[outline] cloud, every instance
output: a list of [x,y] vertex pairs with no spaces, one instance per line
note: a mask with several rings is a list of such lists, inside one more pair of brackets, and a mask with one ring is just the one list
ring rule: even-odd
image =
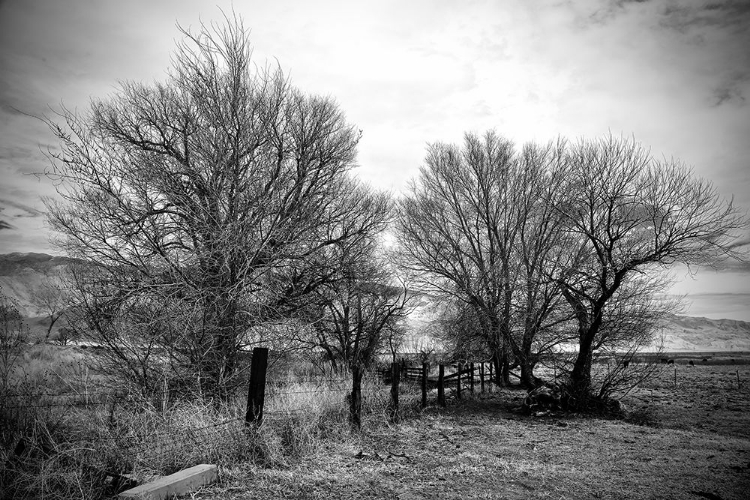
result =
[[[16,228],[7,222],[1,219],[0,220],[0,230],[11,229],[11,230]],[[0,207],[0,212],[1,212],[5,209],[2,207]]]
[[671,3],[663,9],[662,25],[682,32],[686,32],[693,28],[709,27],[736,28],[738,32],[744,31],[750,17],[750,4],[744,0],[734,0],[722,2],[711,2],[702,4],[677,4]]
[[20,211],[22,213],[17,213],[13,216],[16,218],[25,217],[38,217],[43,215],[44,213],[28,205],[18,202],[14,200],[6,199],[0,199],[0,204],[14,208]]
[[720,106],[725,103],[734,104],[740,106],[744,105],[747,100],[743,91],[743,86],[750,82],[750,75],[742,71],[737,71],[732,74],[726,75],[722,82],[714,88],[713,94],[714,100],[714,106]]

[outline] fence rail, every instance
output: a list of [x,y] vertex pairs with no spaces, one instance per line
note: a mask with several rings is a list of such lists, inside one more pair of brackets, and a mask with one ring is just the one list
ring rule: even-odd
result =
[[[478,381],[481,393],[485,392],[485,386],[491,391],[494,383],[494,369],[492,363],[486,362],[450,365],[438,364],[438,377],[430,376],[430,369],[428,364],[424,362],[420,368],[406,366],[405,361],[398,363],[393,363],[391,367],[380,371],[380,377],[384,383],[398,385],[401,381],[414,382],[421,382],[422,390],[422,408],[427,407],[427,397],[428,389],[437,389],[437,401],[440,406],[445,406],[445,387],[454,387],[457,399],[461,399],[463,389],[468,388],[471,394],[475,393],[475,385]],[[455,370],[452,374],[445,375],[446,368]],[[393,402],[397,407],[397,401]],[[393,376],[398,373],[398,377]]]

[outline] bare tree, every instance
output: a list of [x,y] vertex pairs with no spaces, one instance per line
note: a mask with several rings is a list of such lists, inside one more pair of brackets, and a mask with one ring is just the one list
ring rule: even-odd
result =
[[44,341],[48,341],[55,323],[63,317],[69,304],[69,297],[65,285],[65,279],[58,273],[46,272],[41,284],[31,291],[32,300],[40,309],[44,314],[49,322]]
[[509,384],[509,360],[512,355],[520,365],[522,383],[532,387],[539,383],[532,373],[539,354],[532,351],[541,344],[535,342],[536,336],[566,319],[552,314],[560,297],[559,286],[553,277],[560,271],[559,257],[555,252],[560,246],[559,214],[554,210],[562,181],[563,142],[543,147],[528,144],[520,154],[514,150],[513,144],[490,131],[482,138],[467,133],[463,148],[438,143],[429,147],[425,165],[409,193],[401,202],[398,224],[401,263],[427,291],[465,304],[468,309],[461,308],[463,321],[470,319],[492,356],[502,383]]
[[616,345],[641,344],[653,335],[657,308],[653,306],[653,287],[657,284],[660,270],[674,263],[703,264],[738,255],[731,250],[736,231],[746,226],[746,220],[730,202],[722,200],[708,181],[695,178],[689,170],[673,160],[656,160],[642,147],[633,141],[609,137],[598,141],[583,141],[569,149],[566,196],[558,206],[569,241],[568,268],[558,280],[566,300],[575,314],[577,324],[578,352],[570,373],[569,390],[578,405],[585,406],[593,392],[591,370],[594,353],[609,341]]
[[283,310],[287,302],[281,294],[308,294],[323,277],[311,272],[308,263],[323,261],[329,248],[366,237],[370,226],[331,224],[346,219],[356,204],[346,201],[354,186],[348,176],[354,164],[359,133],[331,99],[307,95],[292,87],[280,70],[253,66],[247,29],[235,18],[219,29],[202,26],[198,34],[184,31],[167,82],[148,85],[128,81],[108,100],[94,101],[90,111],[82,115],[63,109],[58,122],[46,120],[61,142],[61,152],[51,152],[52,176],[58,180],[62,202],[47,200],[49,222],[60,235],[59,244],[68,254],[93,265],[77,282],[88,328],[109,345],[132,346],[130,321],[143,333],[138,350],[156,343],[178,356],[170,363],[186,367],[208,392],[223,394],[238,374],[238,355],[250,328]]
[[5,412],[6,396],[15,387],[17,382],[16,378],[23,352],[28,336],[28,330],[23,321],[23,317],[19,311],[18,304],[11,298],[2,293],[0,288],[0,397],[0,421],[6,417]]

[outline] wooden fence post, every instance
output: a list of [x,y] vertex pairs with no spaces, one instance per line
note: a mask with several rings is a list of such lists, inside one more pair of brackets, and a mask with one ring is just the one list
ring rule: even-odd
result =
[[461,399],[461,379],[462,363],[458,363],[457,380],[457,399]]
[[428,363],[423,362],[422,367],[422,381],[421,379],[422,398],[421,407],[423,409],[427,407],[427,387],[428,367]]
[[253,423],[258,427],[262,424],[268,356],[269,348],[254,348],[251,363],[251,371],[246,415],[245,418],[246,425]]
[[480,377],[480,389],[481,393],[484,393],[485,389],[484,370],[484,362],[482,362],[479,367]]
[[469,366],[470,366],[470,391],[473,396],[474,392],[474,384],[475,382],[474,377],[475,373],[474,368],[474,364],[472,361]]
[[444,391],[444,365],[440,363],[439,367],[438,384],[438,404],[443,407],[447,406],[446,405]]
[[401,365],[398,363],[393,363],[392,365],[391,406],[392,404],[391,413],[391,421],[397,422],[399,418],[399,394],[400,372]]
[[362,404],[361,387],[363,372],[363,368],[357,364],[352,365],[352,390],[349,396],[350,408],[350,423],[357,429],[361,429],[361,410]]
[[493,392],[494,379],[493,376],[493,365],[492,360],[489,365],[489,383],[490,381],[489,388],[489,392]]

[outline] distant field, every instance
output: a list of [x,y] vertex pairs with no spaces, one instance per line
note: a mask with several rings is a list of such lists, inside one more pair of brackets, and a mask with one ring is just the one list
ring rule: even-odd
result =
[[681,365],[689,365],[691,361],[696,365],[745,365],[750,364],[750,352],[744,351],[718,351],[704,352],[695,351],[691,352],[666,352],[659,354],[644,354],[634,357],[635,362],[663,362],[663,360],[671,360],[674,364]]

